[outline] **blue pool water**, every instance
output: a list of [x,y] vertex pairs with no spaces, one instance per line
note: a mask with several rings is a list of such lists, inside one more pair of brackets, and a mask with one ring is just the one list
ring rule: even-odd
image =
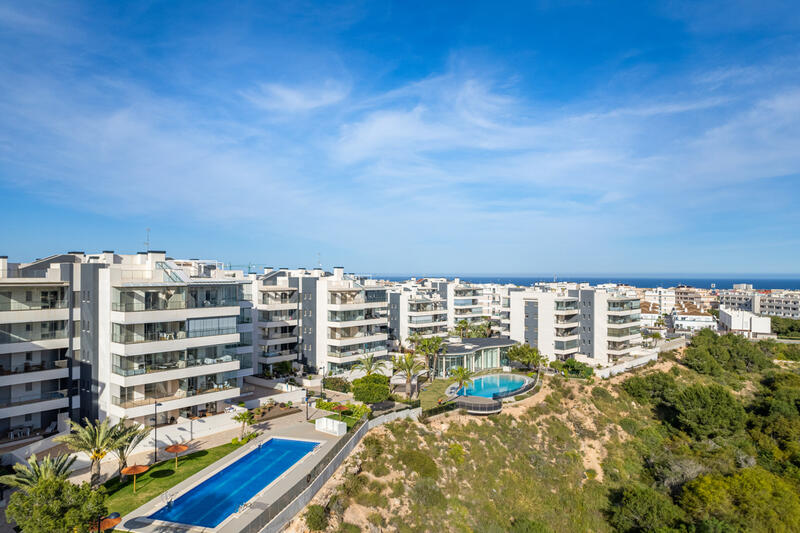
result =
[[171,507],[164,506],[149,517],[153,519],[195,525],[205,527],[215,527],[225,520],[228,516],[237,511],[240,505],[248,501],[264,488],[312,451],[320,443],[303,441],[273,438],[206,480],[175,500]]
[[520,388],[526,383],[526,379],[522,376],[507,374],[496,374],[473,378],[473,383],[465,387],[463,387],[458,391],[458,395],[464,396],[468,395],[492,398],[495,393],[502,393],[515,390]]

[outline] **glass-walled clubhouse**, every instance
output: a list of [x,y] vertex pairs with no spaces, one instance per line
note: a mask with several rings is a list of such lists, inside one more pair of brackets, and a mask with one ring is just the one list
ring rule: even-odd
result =
[[506,337],[498,338],[483,338],[465,339],[461,342],[446,342],[447,351],[438,358],[436,372],[438,377],[445,377],[449,375],[452,368],[463,367],[473,372],[490,369],[499,368],[508,364],[508,358],[507,353],[509,348],[514,345],[513,341]]

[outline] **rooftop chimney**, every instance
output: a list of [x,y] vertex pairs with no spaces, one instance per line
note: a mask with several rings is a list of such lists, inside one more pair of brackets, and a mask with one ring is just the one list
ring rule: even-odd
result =
[[8,277],[7,268],[8,270],[8,256],[2,255],[4,256],[0,256],[0,278],[4,278]]
[[335,266],[333,270],[333,278],[336,280],[342,280],[344,277],[344,271],[343,267],[339,266]]

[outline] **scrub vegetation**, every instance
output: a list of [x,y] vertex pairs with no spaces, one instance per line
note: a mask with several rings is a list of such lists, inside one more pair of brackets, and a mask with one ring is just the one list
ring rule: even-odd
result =
[[677,532],[800,531],[800,374],[790,365],[775,364],[786,357],[775,343],[755,343],[730,335],[721,337],[704,330],[683,353],[666,353],[658,362],[633,373],[598,382],[549,377],[540,392],[508,407],[499,416],[475,417],[453,412],[429,419],[423,424],[404,419],[373,430],[312,503],[323,507],[329,531],[356,526],[367,532],[377,524],[388,531],[560,532],[567,531]]

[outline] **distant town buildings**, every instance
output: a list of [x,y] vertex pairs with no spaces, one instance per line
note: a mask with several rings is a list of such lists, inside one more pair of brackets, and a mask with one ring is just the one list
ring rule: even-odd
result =
[[719,316],[722,332],[739,334],[749,338],[772,338],[776,336],[771,333],[771,318],[757,315],[749,311],[720,307]]

